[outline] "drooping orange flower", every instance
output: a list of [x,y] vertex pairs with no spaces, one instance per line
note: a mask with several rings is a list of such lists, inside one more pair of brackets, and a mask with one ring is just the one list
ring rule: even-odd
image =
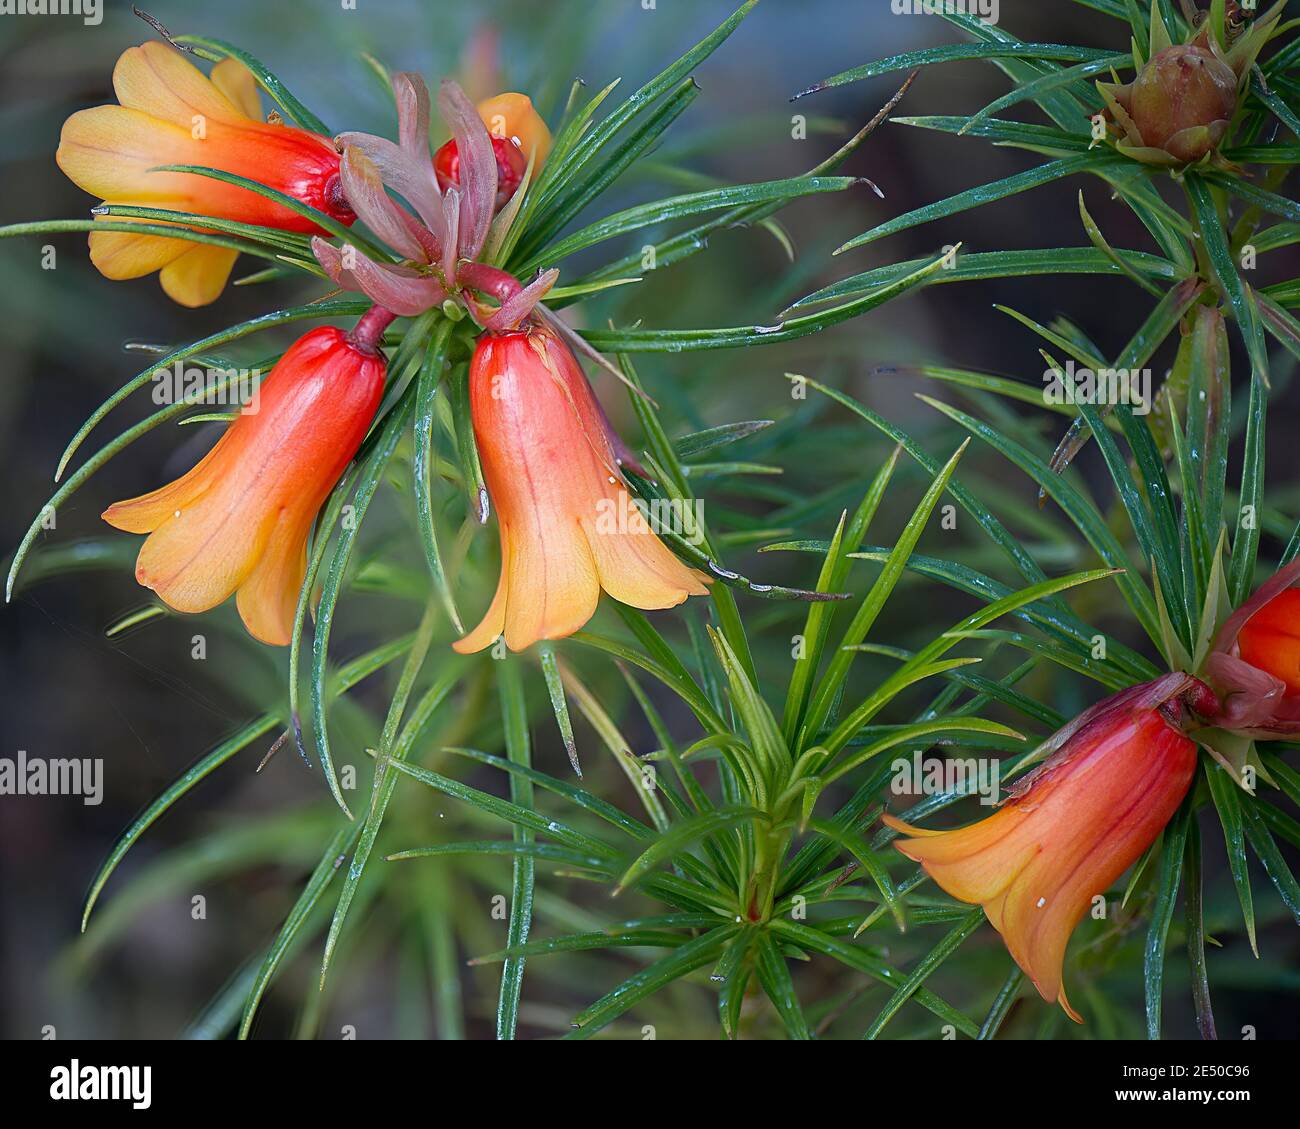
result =
[[911,837],[894,844],[904,855],[918,862],[943,890],[964,902],[981,905],[1012,956],[1047,1001],[1057,1001],[1074,1021],[1083,1022],[1068,1002],[1063,982],[1063,964],[1069,937],[1096,897],[1101,896],[1143,854],[1175,812],[1191,785],[1197,762],[1196,745],[1182,730],[1184,706],[1203,716],[1217,707],[1207,686],[1187,674],[1173,674],[1121,693],[1097,705],[1050,739],[1051,757],[1016,784],[1000,811],[974,824],[952,831],[926,831],[885,815],[885,824]]
[[502,567],[498,590],[481,624],[453,645],[461,654],[482,650],[503,634],[508,648],[519,651],[539,640],[564,637],[582,628],[594,613],[602,589],[621,602],[643,609],[666,609],[707,591],[703,574],[684,565],[661,541],[630,497],[603,411],[572,352],[549,327],[533,322],[516,331],[481,336],[469,371],[471,414],[489,496],[497,512],[501,538]]
[[[498,169],[496,205],[498,210],[509,201],[521,182],[529,161],[535,154],[534,177],[550,152],[552,140],[549,129],[526,95],[509,91],[484,100],[475,107],[490,134]],[[444,190],[460,181],[460,158],[458,142],[452,140],[445,143],[435,154],[435,167],[440,187]]]
[[[261,121],[257,84],[248,69],[233,59],[216,64],[209,79],[171,46],[152,41],[124,51],[114,70],[113,82],[119,103],[75,112],[64,124],[56,159],[63,172],[80,187],[107,203],[183,211],[303,233],[320,231],[311,221],[253,191],[197,174],[148,171],[164,165],[192,165],[218,169],[269,186],[348,224],[355,218],[340,189],[338,152],[330,139],[295,127]],[[156,236],[107,231],[90,233],[91,262],[109,279],[131,279],[159,271],[164,292],[183,306],[198,307],[214,301],[224,289],[238,252],[214,245]]]
[[307,539],[319,509],[362,443],[380,402],[384,383],[385,359],[369,342],[330,326],[304,334],[284,355],[260,386],[256,412],[240,414],[210,452],[177,481],[149,494],[112,505],[102,515],[110,525],[130,533],[149,533],[137,559],[136,579],[179,612],[201,612],[216,606],[236,592],[239,613],[251,635],[266,643],[288,644],[305,570]]

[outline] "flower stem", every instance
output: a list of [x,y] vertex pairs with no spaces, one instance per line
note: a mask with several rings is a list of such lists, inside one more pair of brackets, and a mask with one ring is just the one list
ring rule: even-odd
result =
[[457,277],[457,281],[492,297],[503,303],[520,292],[524,288],[515,277],[507,272],[481,263],[466,263],[461,266]]
[[382,306],[374,305],[363,315],[349,335],[349,340],[362,351],[373,354],[378,352],[384,331],[395,319],[397,315]]

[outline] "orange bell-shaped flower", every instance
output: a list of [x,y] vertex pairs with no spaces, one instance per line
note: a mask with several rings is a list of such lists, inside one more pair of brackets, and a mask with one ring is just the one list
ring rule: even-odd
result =
[[1205,715],[1214,711],[1213,696],[1202,683],[1188,675],[1174,674],[1119,694],[1092,708],[1048,742],[1057,751],[1016,785],[1002,808],[990,817],[955,831],[926,831],[885,815],[885,824],[911,837],[894,844],[904,855],[918,862],[943,890],[962,901],[982,905],[990,923],[998,930],[1013,958],[1047,1001],[1058,1001],[1072,1019],[1082,1021],[1068,1002],[1063,982],[1063,963],[1070,935],[1088,909],[1141,856],[1171,818],[1189,789],[1197,764],[1196,744],[1181,730],[1183,704]]
[[582,628],[594,613],[602,589],[619,601],[641,609],[666,609],[707,591],[703,574],[683,564],[662,542],[630,498],[602,409],[571,350],[547,327],[533,323],[511,332],[481,336],[469,370],[471,414],[486,483],[500,526],[502,565],[498,590],[481,624],[453,645],[461,654],[482,650],[503,634],[508,648],[517,652],[540,640],[564,637]]
[[365,438],[381,399],[386,365],[378,350],[332,326],[309,331],[288,350],[259,387],[256,413],[240,415],[208,454],[183,477],[154,492],[110,506],[102,515],[109,524],[128,532],[149,534],[137,558],[136,579],[178,612],[203,612],[237,592],[237,608],[250,634],[264,642],[282,646],[290,641],[298,597],[305,573],[307,540],[318,510]]
[[[114,69],[113,84],[120,104],[78,111],[65,122],[56,159],[63,172],[80,187],[107,203],[183,211],[302,233],[317,233],[319,229],[305,217],[248,189],[196,174],[148,171],[164,165],[205,166],[241,176],[280,191],[346,224],[355,218],[342,193],[339,176],[340,157],[331,140],[302,129],[261,121],[258,86],[248,69],[233,59],[216,64],[209,79],[175,49],[156,41],[125,50]],[[238,252],[218,246],[157,236],[108,231],[90,234],[90,256],[96,267],[109,279],[130,279],[160,271],[164,291],[180,304],[196,308],[216,300],[226,283]]]

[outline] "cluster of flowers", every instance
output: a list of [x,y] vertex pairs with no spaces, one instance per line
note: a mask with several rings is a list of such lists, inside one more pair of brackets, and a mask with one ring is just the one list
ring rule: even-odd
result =
[[[501,527],[501,585],[481,624],[454,645],[462,653],[484,649],[501,636],[512,650],[577,631],[595,612],[600,590],[641,609],[667,608],[706,591],[704,576],[680,562],[643,521],[610,533],[594,529],[603,504],[634,513],[618,454],[622,449],[558,323],[536,305],[556,279],[552,270],[525,287],[506,273],[478,261],[495,214],[515,196],[529,164],[540,165],[550,148],[550,133],[526,96],[507,92],[474,107],[455,83],[444,81],[438,104],[454,136],[431,155],[429,95],[418,75],[395,76],[400,141],[353,132],[332,139],[261,117],[256,82],[242,63],[225,59],[207,77],[176,49],[151,41],[123,53],[112,76],[119,104],[79,111],[65,123],[56,160],[71,180],[106,203],[165,208],[310,235],[320,267],[342,288],[363,293],[375,303],[350,332],[323,326],[304,335],[288,349],[263,382],[257,414],[240,414],[209,453],[183,477],[149,494],[114,504],[102,516],[117,529],[149,535],[139,554],[135,577],[175,610],[201,613],[234,595],[248,632],[268,644],[289,644],[311,535],[319,510],[370,431],[385,388],[383,332],[391,322],[455,301],[483,328],[470,368],[472,421],[489,493]],[[106,277],[126,280],[159,271],[167,295],[189,307],[215,301],[230,275],[237,251],[156,235],[104,230],[90,234],[90,258]],[[166,166],[202,166],[260,183],[350,226],[358,217],[402,258],[400,264],[376,262],[352,248],[332,245],[312,220],[248,188],[195,173],[157,170]]]
[[[453,139],[430,154],[430,98],[418,75],[395,76],[399,140],[349,132],[332,139],[261,118],[255,81],[238,62],[223,61],[207,77],[170,46],[152,42],[124,53],[113,76],[120,104],[81,111],[66,122],[58,154],[59,165],[80,186],[110,203],[157,206],[313,235],[312,251],[333,282],[376,303],[349,333],[329,326],[307,333],[287,351],[263,384],[259,414],[241,415],[193,470],[156,492],[112,505],[103,516],[118,529],[149,535],[138,558],[136,577],[176,610],[199,613],[235,594],[247,630],[267,643],[289,643],[309,541],[319,510],[369,432],[384,391],[383,332],[393,322],[454,301],[482,328],[470,368],[470,404],[485,480],[500,525],[502,572],[496,595],[481,623],[453,646],[468,654],[503,637],[512,651],[575,632],[593,615],[601,590],[637,608],[667,608],[706,592],[707,577],[679,561],[647,526],[598,531],[601,506],[633,511],[623,469],[626,456],[571,349],[569,331],[538,304],[556,280],[552,270],[526,285],[480,259],[493,219],[548,156],[551,136],[527,97],[512,92],[473,106],[454,83],[443,82],[438,103]],[[1258,738],[1300,735],[1300,560],[1286,567],[1225,622],[1201,671],[1174,673],[1125,691],[1086,711],[1047,741],[1045,762],[1018,783],[997,814],[961,830],[928,832],[885,817],[905,838],[897,845],[953,897],[981,906],[1040,993],[1076,1018],[1061,981],[1066,945],[1088,906],[1149,848],[1184,800],[1196,773],[1198,729],[1216,728]],[[1210,156],[1235,105],[1237,83],[1259,48],[1251,36],[1223,58],[1204,37],[1157,52],[1131,87],[1105,90],[1112,116],[1126,131],[1121,147],[1140,160],[1184,162]],[[236,252],[180,239],[105,230],[90,235],[91,260],[109,278],[135,278],[157,270],[169,296],[190,307],[214,301],[226,284]],[[167,165],[201,165],[258,181],[347,225],[360,218],[401,260],[390,264],[333,244],[304,216],[245,188],[190,173],[151,171]]]

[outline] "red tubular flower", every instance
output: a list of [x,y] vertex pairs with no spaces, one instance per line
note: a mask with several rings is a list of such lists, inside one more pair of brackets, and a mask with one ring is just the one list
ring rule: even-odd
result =
[[1223,623],[1204,668],[1219,694],[1223,707],[1214,724],[1251,737],[1288,737],[1300,733],[1300,587],[1300,558],[1281,569]]
[[179,612],[200,612],[213,608],[237,591],[238,610],[250,634],[264,642],[283,646],[290,641],[298,596],[305,573],[307,539],[318,510],[364,439],[382,397],[386,362],[360,330],[350,335],[330,326],[308,332],[287,351],[260,386],[257,413],[239,415],[210,452],[186,475],[153,493],[111,505],[102,515],[109,524],[128,532],[149,534],[137,560],[136,579]]
[[453,645],[461,654],[482,650],[504,633],[507,647],[518,652],[538,640],[564,637],[580,629],[595,612],[601,590],[627,604],[644,609],[668,608],[706,592],[705,576],[681,563],[656,535],[631,501],[602,410],[576,359],[551,328],[533,322],[514,332],[481,336],[470,369],[471,414],[487,487],[500,524],[502,565],[498,590],[481,624]]
[[1181,729],[1184,705],[1201,714],[1214,710],[1213,696],[1205,685],[1186,674],[1171,674],[1102,701],[1049,739],[1050,758],[1016,784],[1001,809],[991,816],[963,829],[926,832],[886,815],[885,824],[912,837],[895,844],[901,852],[919,863],[944,891],[965,902],[981,905],[1015,960],[1047,1001],[1058,1001],[1072,1019],[1082,1021],[1069,1004],[1063,984],[1063,964],[1069,937],[1095,897],[1102,895],[1141,856],[1175,812],[1189,788],[1197,765],[1196,745]]
[[1252,666],[1266,671],[1284,683],[1286,697],[1300,696],[1300,590],[1293,587],[1278,594],[1244,624],[1237,640],[1241,658]]
[[[207,166],[265,184],[347,224],[355,218],[340,190],[339,154],[329,139],[301,129],[261,121],[258,88],[250,72],[234,59],[221,61],[207,78],[179,52],[159,42],[149,42],[125,51],[114,68],[113,83],[120,104],[78,111],[65,122],[56,159],[63,172],[80,187],[107,203],[183,211],[297,232],[317,233],[320,229],[299,214],[252,191],[198,174],[148,171],[162,165]],[[187,240],[109,231],[90,234],[90,259],[108,279],[129,279],[160,271],[163,288],[175,301],[190,307],[212,303],[225,286],[238,252]]]

